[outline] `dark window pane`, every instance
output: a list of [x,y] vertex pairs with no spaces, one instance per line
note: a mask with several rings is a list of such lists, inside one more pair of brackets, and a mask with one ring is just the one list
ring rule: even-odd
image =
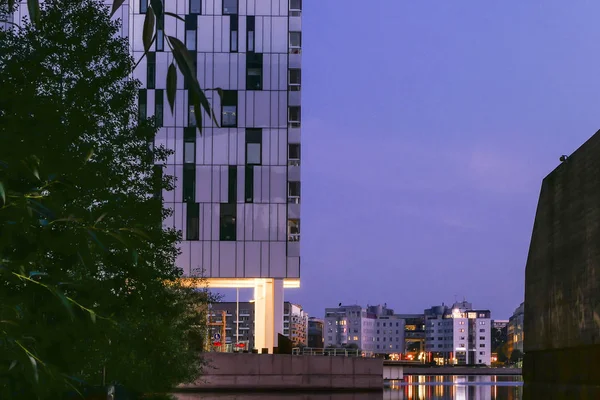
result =
[[246,59],[247,76],[246,79],[247,86],[247,90],[262,90],[262,78],[263,56],[262,54],[248,53]]
[[236,203],[237,201],[237,166],[233,165],[229,165],[228,188],[228,197],[229,203]]
[[233,127],[237,126],[237,91],[231,90],[227,90],[223,92],[222,105],[222,117],[221,126],[226,127]]
[[300,182],[296,181],[292,181],[288,182],[288,196],[295,197],[299,197],[300,195]]
[[183,202],[195,202],[195,189],[196,169],[194,164],[184,164],[183,175]]
[[245,202],[248,203],[253,203],[253,194],[254,180],[253,167],[251,166],[246,166],[245,171]]
[[150,0],[140,0],[140,13],[146,13],[147,11],[148,5],[148,1]]
[[198,19],[197,15],[189,15],[189,14],[185,16],[185,29],[188,30],[197,30],[197,27]]
[[247,30],[250,31],[255,31],[255,16],[247,16]]
[[290,10],[302,10],[302,0],[290,0]]
[[289,144],[288,147],[288,159],[291,160],[300,160],[300,144]]
[[147,83],[146,87],[149,89],[153,89],[155,88],[156,66],[156,54],[153,52],[149,52],[146,57],[147,57]]
[[162,89],[158,89],[156,90],[155,91],[155,120],[158,127],[162,127],[163,125],[164,102],[164,93]]
[[186,208],[186,240],[199,240],[199,203],[187,203]]
[[189,3],[189,13],[192,14],[201,14],[201,8],[202,0],[190,0]]
[[223,0],[223,14],[225,15],[238,14],[238,0]]
[[236,241],[236,204],[222,203],[220,206],[220,240],[225,241]]
[[162,183],[163,173],[162,166],[158,165],[154,165],[153,169],[154,179],[153,183],[154,187],[154,197],[158,199],[162,199]]
[[140,121],[146,119],[147,117],[147,90],[145,89],[140,89],[138,95],[138,116]]
[[293,127],[299,127],[301,122],[301,111],[300,106],[291,106],[289,107],[288,116],[288,121],[290,126]]

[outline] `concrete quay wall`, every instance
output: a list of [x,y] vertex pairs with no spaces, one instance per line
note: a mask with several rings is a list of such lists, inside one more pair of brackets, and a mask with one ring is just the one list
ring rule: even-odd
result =
[[544,388],[554,395],[560,390],[571,393],[579,388],[583,391],[593,391],[595,398],[600,398],[600,393],[597,389],[600,384],[600,130],[571,155],[543,180],[533,228],[525,275],[524,350],[523,376],[526,386]]
[[304,356],[240,353],[208,353],[204,355],[209,363],[203,374],[195,383],[179,385],[179,390],[207,391],[222,390],[307,390],[383,390],[383,360],[377,359],[350,357]]

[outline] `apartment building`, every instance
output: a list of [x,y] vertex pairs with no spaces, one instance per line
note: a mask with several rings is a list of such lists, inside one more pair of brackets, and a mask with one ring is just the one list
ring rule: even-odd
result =
[[283,334],[289,338],[294,346],[307,346],[308,342],[308,314],[303,309],[301,305],[288,302],[284,302]]
[[338,347],[354,346],[364,351],[379,354],[404,353],[404,337],[405,321],[394,314],[392,309],[387,309],[387,305],[370,306],[364,307],[357,305],[341,306],[335,308],[329,308],[325,309],[324,328],[324,343],[325,347],[333,346]]
[[470,303],[463,301],[454,303],[450,308],[444,304],[425,310],[425,347],[429,361],[434,361],[439,364],[482,364],[491,365],[491,314],[489,310],[475,310]]

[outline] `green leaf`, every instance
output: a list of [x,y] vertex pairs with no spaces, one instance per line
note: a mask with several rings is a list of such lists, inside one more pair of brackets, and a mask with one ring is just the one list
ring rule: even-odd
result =
[[171,47],[173,55],[178,66],[187,81],[191,82],[190,90],[192,94],[193,105],[197,123],[198,130],[201,132],[202,123],[201,122],[201,117],[199,118],[201,107],[211,116],[216,126],[219,126],[211,106],[206,96],[200,87],[199,83],[196,78],[191,56],[184,44],[178,39],[172,36],[167,36],[167,40]]
[[167,97],[171,110],[171,112],[174,112],[174,107],[177,85],[177,73],[176,68],[174,63],[171,63],[168,69],[166,85]]
[[155,27],[155,16],[152,8],[148,8],[144,21],[143,30],[143,41],[145,52],[148,52],[152,44]]
[[110,16],[112,17],[120,7],[121,7],[125,0],[113,0],[113,4]]
[[178,19],[184,22],[185,22],[185,19],[178,15],[170,12],[164,12],[164,15],[167,15]]
[[91,147],[85,158],[85,162],[88,162],[94,154],[94,149],[92,148]]
[[39,21],[40,8],[39,5],[39,0],[27,0],[28,9],[31,22],[35,25],[37,26]]
[[16,366],[18,362],[17,360],[13,360],[11,363],[8,371],[10,371]]
[[153,10],[154,10],[154,14],[155,14],[157,18],[161,18],[163,14],[163,4],[162,0],[150,0],[150,5]]
[[74,319],[74,315],[72,305],[71,303],[63,293],[59,290],[53,287],[48,287],[53,294],[58,297],[62,304],[68,312],[71,319],[72,320]]
[[28,353],[28,357],[32,365],[34,377],[35,382],[37,383],[39,380],[39,375],[37,365],[37,363],[34,357]]
[[142,230],[137,228],[120,228],[121,231],[128,231],[134,233],[143,238],[150,241],[151,240],[152,240],[148,234]]
[[0,198],[2,199],[2,203],[5,204],[6,204],[6,194],[3,183],[1,181],[0,184]]
[[106,212],[99,216],[98,218],[95,222],[95,224],[96,224],[102,221],[107,214]]
[[95,233],[89,229],[88,228],[87,232],[92,239],[97,243],[102,250],[106,250],[104,246],[100,241]]
[[92,323],[96,324],[96,314],[93,310],[89,310],[90,320],[91,318]]

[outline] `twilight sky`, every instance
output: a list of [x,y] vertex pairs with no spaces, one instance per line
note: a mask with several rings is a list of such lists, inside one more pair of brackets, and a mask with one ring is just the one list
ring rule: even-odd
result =
[[490,308],[493,318],[506,320],[523,299],[525,264],[541,179],[559,164],[560,154],[570,154],[600,127],[600,2],[545,0],[490,2],[413,2],[394,0],[305,0],[303,13],[302,240],[302,289],[285,291],[286,300],[301,303],[310,315],[322,317],[325,308],[345,304],[376,304],[385,302],[399,313],[422,312],[424,308],[465,297],[477,308]]

